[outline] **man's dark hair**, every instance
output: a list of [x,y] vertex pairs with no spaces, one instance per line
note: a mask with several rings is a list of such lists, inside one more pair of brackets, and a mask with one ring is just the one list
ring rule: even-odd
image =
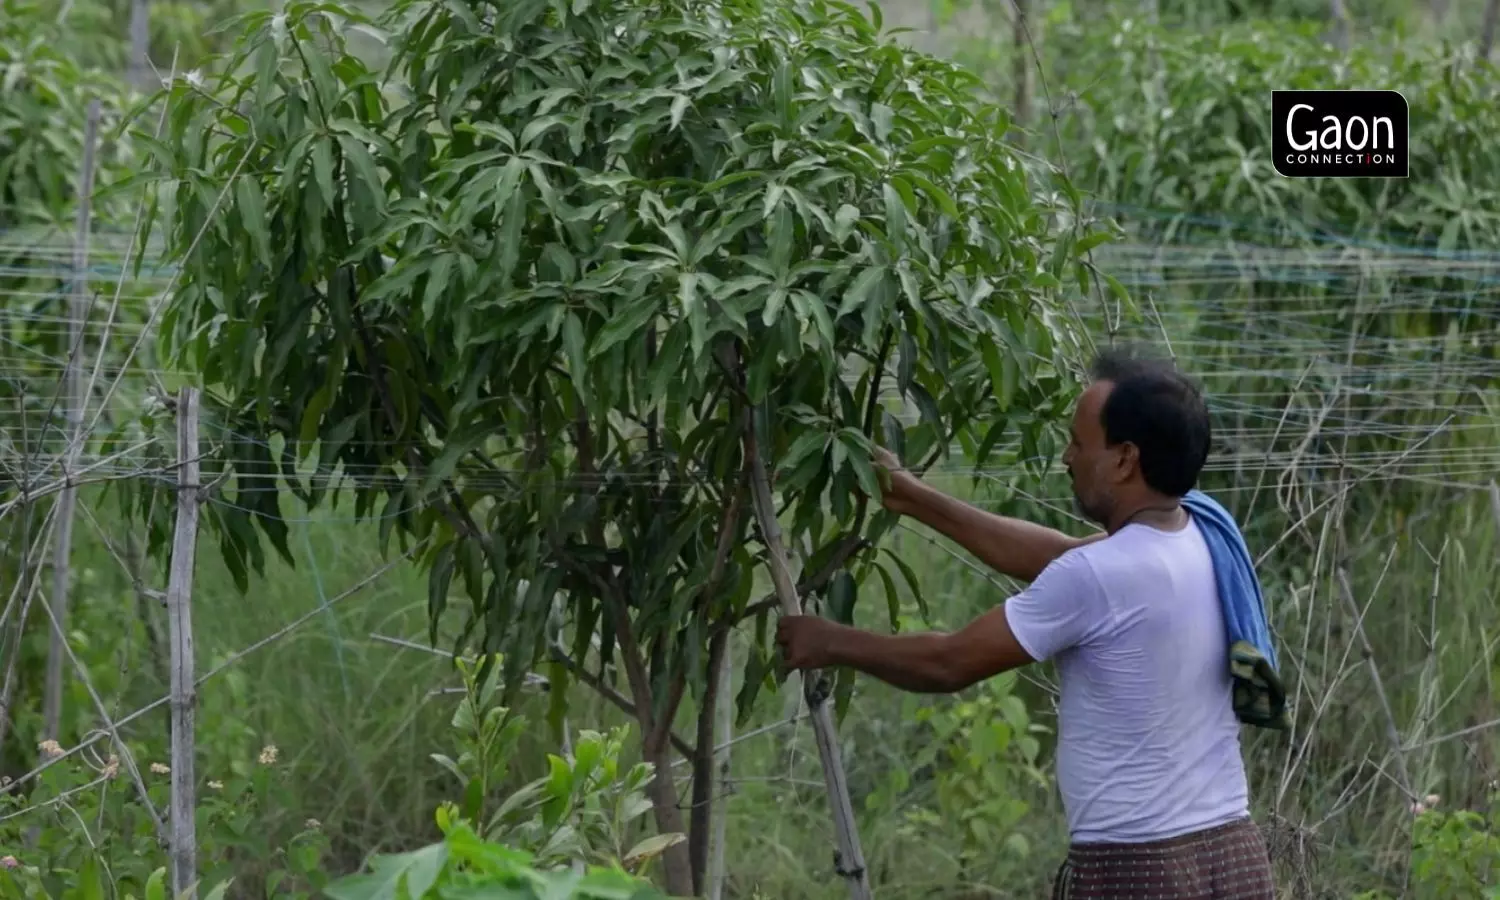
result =
[[1090,367],[1093,380],[1107,380],[1114,384],[1101,409],[1101,423],[1109,446],[1128,441],[1137,447],[1143,476],[1148,486],[1168,496],[1181,497],[1194,488],[1209,453],[1212,423],[1201,390],[1168,360],[1146,357],[1125,349],[1112,349],[1101,352]]

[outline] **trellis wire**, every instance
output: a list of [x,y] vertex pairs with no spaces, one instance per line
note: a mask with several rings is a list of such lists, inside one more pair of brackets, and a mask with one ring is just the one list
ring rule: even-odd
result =
[[[1469,290],[1393,289],[1372,298],[1367,290],[1329,289],[1301,298],[1251,292],[1198,301],[1188,310],[1167,300],[1135,330],[1150,339],[1153,327],[1164,333],[1174,354],[1205,384],[1217,416],[1251,421],[1219,429],[1220,446],[1205,471],[1213,475],[1317,477],[1317,486],[1338,498],[1361,484],[1407,480],[1466,490],[1491,490],[1491,473],[1500,466],[1500,448],[1431,443],[1434,435],[1483,438],[1500,427],[1500,407],[1495,398],[1494,326],[1499,319],[1500,254],[1456,256],[1418,248],[1375,250],[1338,246],[1311,251],[1249,246],[1138,243],[1100,247],[1095,260],[1136,289],[1159,293],[1258,283],[1327,287],[1359,278],[1468,282]],[[90,322],[79,329],[98,350],[89,390],[101,374],[113,380],[91,425],[107,410],[124,418],[135,413],[138,401],[115,390],[128,383],[132,394],[148,393],[166,379],[193,375],[189,372],[107,361],[121,354],[130,362],[150,345],[163,298],[179,276],[174,269],[145,265],[142,279],[118,277],[107,323]],[[20,344],[18,338],[64,338],[71,320],[37,311],[62,293],[26,289],[0,290],[0,379],[33,381],[66,373],[68,361]],[[137,478],[175,482],[179,464],[153,464],[143,454],[147,441],[124,453],[90,454],[74,440],[55,454],[35,453],[24,460],[25,483],[42,478],[30,501],[81,483]],[[1489,324],[1489,333],[1384,338],[1328,324],[1353,300],[1363,301],[1356,312],[1364,320],[1437,313]],[[998,463],[976,469],[958,462],[940,462],[928,475],[942,481],[976,477],[1022,494],[1012,483],[1051,455],[1024,456],[1018,440],[997,444]],[[0,232],[0,277],[70,277],[62,251],[14,241]],[[390,486],[398,476],[373,467],[317,465],[299,477],[330,487],[351,476],[373,486]],[[209,446],[203,458],[215,466],[243,464],[220,449],[229,440],[274,443],[203,422]],[[563,479],[564,487],[587,491],[601,486],[662,483],[654,474],[626,473]],[[502,466],[495,475],[464,476],[476,488],[512,488],[522,468]],[[1337,453],[1331,442],[1350,437],[1379,438],[1399,445]],[[1384,401],[1376,410],[1329,410],[1335,401],[1364,393]],[[1095,332],[1125,332],[1119,320],[1096,308],[1084,317]],[[0,409],[0,435],[32,425],[30,413]],[[1072,494],[1061,487],[1025,496],[1028,502],[1064,507]],[[332,607],[346,592],[236,657],[234,661]],[[1188,328],[1236,330],[1234,344],[1181,333]],[[241,477],[241,490],[281,490],[271,476]],[[116,268],[97,262],[89,267],[93,279],[122,276],[131,251]],[[146,323],[116,321],[121,306],[147,305]],[[1233,495],[1260,493],[1261,486],[1238,483],[1215,489]],[[1419,413],[1447,419],[1445,423],[1383,420]],[[112,730],[163,704],[166,698],[113,722]],[[1417,744],[1397,745],[1398,752],[1463,736],[1458,732]],[[1311,429],[1321,436],[1318,447],[1296,445]],[[233,508],[235,503],[210,492],[204,502]],[[1263,304],[1276,307],[1246,319],[1246,309]],[[58,466],[81,477],[46,478]],[[229,666],[230,661],[194,681],[199,685]],[[102,737],[96,733],[68,752],[75,753]],[[1259,379],[1257,387],[1236,388],[1236,380]],[[689,486],[707,483],[702,473],[685,479]]]

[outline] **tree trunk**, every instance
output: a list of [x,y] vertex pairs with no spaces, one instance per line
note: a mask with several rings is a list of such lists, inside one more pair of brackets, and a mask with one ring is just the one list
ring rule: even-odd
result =
[[688,839],[688,849],[691,865],[693,893],[701,897],[706,891],[706,881],[709,841],[712,832],[715,774],[714,770],[715,752],[714,730],[718,705],[723,699],[719,697],[720,673],[729,633],[726,627],[715,631],[710,640],[707,668],[708,678],[699,710],[692,771],[692,801]]
[[[647,791],[652,803],[658,834],[685,834],[679,801],[672,780],[672,763],[670,745],[663,740],[660,747],[647,747],[648,759],[656,769]],[[673,897],[694,897],[693,872],[686,842],[679,842],[665,849],[661,857],[666,892]]]
[[[645,668],[645,659],[626,610],[630,607],[611,591],[606,597],[606,604],[611,610],[615,625],[620,657],[625,669],[638,724],[641,730],[643,758],[654,766],[654,774],[647,786],[647,794],[653,805],[654,818],[660,835],[685,834],[679,801],[672,780],[671,727],[682,693],[682,676],[678,676],[667,697],[659,721],[654,715],[651,683]],[[692,871],[685,841],[680,841],[664,850],[661,856],[666,890],[671,896],[692,897]],[[595,540],[603,546],[602,537],[596,535]]]

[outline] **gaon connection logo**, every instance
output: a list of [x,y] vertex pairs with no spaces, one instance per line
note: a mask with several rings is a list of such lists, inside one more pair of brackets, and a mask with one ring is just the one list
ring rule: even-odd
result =
[[1404,178],[1409,176],[1409,107],[1403,95],[1395,90],[1272,90],[1273,166],[1284,177],[1373,177]]

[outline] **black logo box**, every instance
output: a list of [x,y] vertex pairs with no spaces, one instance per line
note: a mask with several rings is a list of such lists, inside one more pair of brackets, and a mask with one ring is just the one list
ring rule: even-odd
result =
[[1272,141],[1273,165],[1278,173],[1289,178],[1325,177],[1405,178],[1409,176],[1409,106],[1403,94],[1394,90],[1272,90]]

